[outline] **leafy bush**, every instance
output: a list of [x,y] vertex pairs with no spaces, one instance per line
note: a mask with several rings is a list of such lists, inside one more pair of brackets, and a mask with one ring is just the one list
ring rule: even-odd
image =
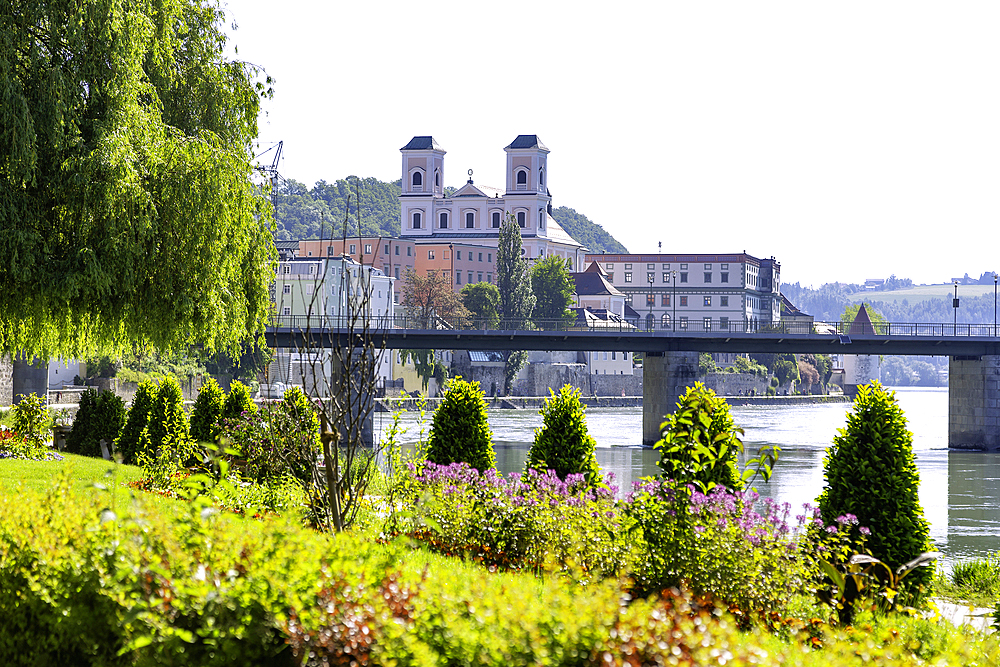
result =
[[223,419],[222,431],[232,447],[243,458],[242,473],[247,479],[256,483],[267,483],[291,476],[306,486],[311,480],[310,466],[315,460],[315,455],[309,455],[317,448],[318,428],[314,414],[307,400],[307,409],[312,414],[304,416],[297,411],[302,407],[285,400],[265,403],[256,412],[244,411],[236,419]]
[[183,398],[181,389],[176,379],[171,376],[166,376],[161,381],[150,410],[147,425],[141,437],[142,454],[148,458],[158,458],[174,461],[177,466],[183,467],[197,462],[194,457],[195,448],[189,437],[187,419],[183,406]]
[[227,419],[235,419],[245,412],[255,413],[257,408],[250,395],[249,389],[242,383],[238,381],[233,381],[230,386],[230,390],[223,407],[222,418]]
[[49,419],[45,398],[35,394],[22,395],[19,403],[13,407],[12,422],[14,429],[30,448],[40,448],[46,446],[46,433],[48,429]]
[[200,388],[190,417],[190,436],[196,442],[216,442],[221,432],[218,422],[222,416],[226,396],[215,379],[210,377]]
[[115,449],[122,457],[122,462],[126,464],[136,464],[141,450],[141,440],[149,419],[149,415],[156,398],[157,389],[155,384],[148,380],[141,382],[138,386],[128,413],[127,419],[119,437],[115,444]]
[[407,532],[443,553],[464,556],[482,564],[512,569],[581,568],[592,576],[607,577],[623,574],[630,567],[631,543],[614,498],[617,487],[597,488],[588,485],[582,474],[570,474],[562,481],[550,469],[543,474],[531,469],[522,477],[515,473],[504,479],[493,468],[480,473],[465,462],[442,466],[427,461],[421,470],[409,464],[412,483],[404,500],[415,505]]
[[596,459],[594,438],[588,434],[583,405],[579,401],[580,390],[564,384],[558,395],[550,389],[550,394],[540,411],[543,418],[543,426],[535,432],[534,442],[528,453],[525,469],[534,469],[541,472],[551,468],[559,478],[564,479],[571,474],[583,474],[588,483],[597,483],[600,478],[600,469]]
[[[931,549],[929,526],[918,498],[919,478],[912,447],[912,435],[906,427],[906,418],[893,393],[886,390],[877,382],[859,387],[852,411],[848,415],[846,428],[840,429],[824,459],[824,477],[826,485],[818,500],[825,522],[829,524],[839,515],[851,514],[872,531],[866,543],[870,553],[894,569]],[[909,593],[914,604],[919,602],[933,577],[933,567],[921,567],[903,581],[903,589]]]
[[705,491],[719,484],[735,490],[743,489],[744,482],[737,466],[739,453],[744,449],[738,435],[743,435],[743,430],[735,425],[726,401],[699,382],[693,387],[689,387],[677,404],[677,409],[661,426],[661,439],[653,446],[662,453],[658,464],[666,478],[682,483],[693,482]]
[[440,465],[449,465],[456,462],[464,462],[481,472],[495,467],[495,454],[493,449],[492,434],[488,424],[487,406],[478,382],[468,382],[456,377],[447,386],[446,392],[440,405],[434,412],[427,447],[427,460]]
[[93,389],[87,389],[81,395],[78,410],[74,418],[72,430],[66,440],[66,450],[72,453],[93,457],[102,457],[100,442],[104,440],[110,453],[114,448],[114,444],[119,438],[126,421],[126,410],[124,402],[119,396],[109,391],[99,392]]

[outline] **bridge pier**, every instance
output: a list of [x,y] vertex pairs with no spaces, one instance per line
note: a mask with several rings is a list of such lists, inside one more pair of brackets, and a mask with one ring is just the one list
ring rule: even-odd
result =
[[1000,355],[982,355],[978,356],[951,356],[949,363],[949,421],[948,444],[949,448],[981,450],[1000,448]]
[[643,445],[652,445],[660,439],[660,426],[666,415],[674,412],[678,398],[685,392],[687,387],[692,385],[698,380],[698,352],[645,352],[643,364]]

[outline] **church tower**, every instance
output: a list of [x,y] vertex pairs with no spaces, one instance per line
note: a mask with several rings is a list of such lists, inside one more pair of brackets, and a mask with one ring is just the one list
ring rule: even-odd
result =
[[434,199],[443,197],[444,180],[443,161],[446,153],[431,136],[415,136],[401,149],[402,159],[401,235],[429,235],[432,225]]
[[536,135],[520,135],[504,149],[507,154],[506,185],[505,203],[521,227],[523,236],[547,236],[547,224],[548,212],[551,200],[547,185],[548,172],[547,165],[548,150]]

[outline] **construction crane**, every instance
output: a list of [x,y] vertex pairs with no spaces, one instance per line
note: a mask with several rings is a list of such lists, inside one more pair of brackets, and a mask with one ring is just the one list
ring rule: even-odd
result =
[[256,169],[266,176],[270,182],[271,186],[271,192],[270,196],[275,218],[277,218],[277,199],[279,184],[287,182],[279,173],[278,168],[282,155],[283,141],[279,141],[257,155],[254,159],[258,159],[271,152],[274,151],[274,155],[269,167],[262,164],[257,166]]

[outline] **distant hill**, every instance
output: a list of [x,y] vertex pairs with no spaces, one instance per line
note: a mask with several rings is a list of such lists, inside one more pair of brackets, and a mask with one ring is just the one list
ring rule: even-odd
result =
[[584,215],[568,207],[553,208],[552,216],[557,222],[573,239],[582,244],[592,253],[628,253],[627,249],[599,225],[591,221]]
[[[400,232],[400,207],[398,198],[401,192],[401,181],[384,182],[372,177],[362,178],[350,176],[331,183],[321,180],[310,189],[304,184],[290,178],[280,186],[277,195],[277,220],[276,239],[281,240],[296,240],[340,235],[345,218],[348,224],[348,233],[352,235],[397,237]],[[570,207],[560,207],[553,210],[553,216],[571,237],[595,253],[625,253],[627,249],[601,227]],[[358,219],[357,197],[361,200],[360,230]]]

